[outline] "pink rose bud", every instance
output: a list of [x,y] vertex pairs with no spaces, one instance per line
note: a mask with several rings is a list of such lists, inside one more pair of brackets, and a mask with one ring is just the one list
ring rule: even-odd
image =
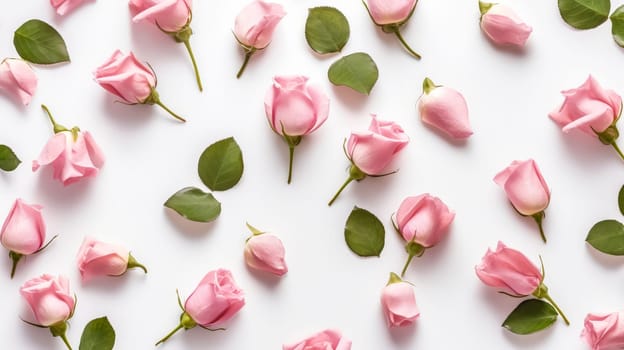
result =
[[330,330],[328,329],[311,336],[298,342],[288,345],[283,345],[282,349],[285,350],[350,350],[352,343],[351,341],[343,337],[339,331],[335,330]]
[[86,281],[95,276],[119,276],[125,273],[128,269],[137,267],[143,269],[146,274],[148,270],[136,260],[125,247],[115,244],[111,244],[104,242],[98,241],[90,237],[85,237],[78,253],[78,267],[83,281]]
[[624,312],[614,312],[607,314],[596,314],[588,313],[584,321],[584,328],[582,332],[581,337],[585,340],[592,350],[614,350],[624,348]]
[[15,59],[7,58],[0,63],[0,90],[4,90],[10,95],[18,99],[24,105],[28,105],[30,102],[36,90],[38,80],[33,70],[29,64],[20,59]]
[[491,41],[499,45],[508,45],[523,48],[527,40],[533,29],[521,20],[512,9],[506,5],[487,3],[480,1],[479,4],[481,12],[481,28]]
[[282,137],[289,146],[290,154],[288,184],[292,180],[292,163],[295,147],[301,142],[302,136],[310,134],[321,126],[327,119],[329,112],[329,100],[326,94],[316,85],[308,84],[308,77],[302,76],[276,76],[273,80],[273,84],[265,96],[265,108],[266,116],[273,131]]
[[248,224],[247,225],[253,234],[247,241],[244,252],[245,261],[248,266],[253,269],[272,273],[281,277],[289,271],[285,261],[285,249],[282,242],[277,236],[262,232]]
[[407,269],[413,258],[422,256],[427,248],[432,247],[441,241],[447,234],[448,228],[456,215],[438,198],[426,193],[418,196],[408,197],[403,200],[396,214],[396,218],[395,227],[407,243],[406,248],[409,256],[401,275],[404,276]]
[[389,281],[382,291],[381,301],[382,307],[387,323],[390,328],[397,327],[404,327],[412,325],[420,315],[416,302],[414,290],[412,285],[402,280],[398,275],[391,273]]
[[423,85],[423,94],[419,100],[418,107],[422,121],[444,132],[455,139],[464,139],[473,134],[469,121],[467,104],[461,93],[451,88],[440,86],[436,86],[429,78],[425,78]]
[[255,0],[245,6],[235,19],[234,32],[235,38],[244,50],[245,54],[244,62],[237,75],[237,79],[242,75],[249,60],[256,51],[266,48],[270,43],[274,32],[278,24],[286,14],[281,4],[267,2],[260,0]]
[[535,161],[531,159],[524,161],[514,161],[506,168],[494,177],[494,182],[504,189],[510,202],[520,215],[533,217],[537,224],[544,243],[546,239],[543,229],[542,222],[545,215],[544,211],[549,204],[550,198],[550,191]]
[[127,104],[139,104],[158,105],[178,120],[185,122],[185,120],[166,107],[161,101],[159,95],[156,90],[156,77],[152,69],[138,60],[132,52],[128,54],[123,54],[120,50],[116,50],[109,59],[94,71],[94,79],[98,83],[106,90],[120,99]]
[[414,12],[418,0],[367,0],[364,4],[373,22],[378,26],[386,33],[394,33],[407,51],[413,56],[418,59],[422,58],[419,54],[412,50],[410,46],[404,40],[400,31],[400,27],[408,21]]
[[38,326],[49,328],[53,336],[59,336],[69,348],[69,346],[65,333],[67,328],[67,320],[73,316],[75,305],[75,298],[70,292],[68,279],[62,275],[57,277],[47,274],[41,276],[27,281],[20,289],[20,293],[25,300],[32,311]]
[[328,205],[332,204],[346,186],[354,180],[360,181],[367,176],[383,176],[392,174],[397,171],[384,174],[384,172],[395,157],[409,142],[409,138],[398,124],[390,121],[382,121],[377,119],[376,115],[372,114],[372,119],[368,131],[355,133],[352,133],[347,142],[345,151],[352,164],[350,168],[348,179],[346,181],[330,201]]
[[184,305],[183,312],[180,318],[180,324],[166,336],[155,344],[158,345],[166,341],[174,334],[181,329],[187,330],[196,326],[204,328],[216,327],[228,321],[243,307],[245,303],[243,291],[237,286],[230,271],[223,269],[219,269],[210,272],[204,277],[194,291],[187,299]]
[[52,7],[56,10],[57,14],[62,16],[69,12],[80,5],[85,1],[83,0],[50,0],[50,3]]

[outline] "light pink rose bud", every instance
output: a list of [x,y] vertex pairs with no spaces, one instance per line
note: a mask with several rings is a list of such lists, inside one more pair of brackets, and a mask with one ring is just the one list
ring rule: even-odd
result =
[[378,26],[386,33],[394,33],[397,37],[403,46],[414,58],[419,59],[422,57],[412,49],[405,41],[400,31],[400,27],[406,23],[412,15],[415,9],[418,0],[367,0],[364,4],[373,22]]
[[272,273],[281,277],[289,271],[285,261],[285,249],[282,242],[277,236],[262,232],[248,224],[247,225],[253,234],[247,241],[244,252],[245,261],[248,266],[253,269]]
[[624,348],[624,312],[613,312],[615,313],[603,314],[596,314],[588,313],[584,321],[584,328],[582,332],[581,337],[585,340],[592,350],[614,350]]
[[423,95],[419,98],[418,108],[422,121],[444,132],[453,138],[458,139],[464,139],[473,134],[469,121],[467,104],[462,94],[451,88],[440,86],[436,86],[429,78],[425,78],[423,85]]
[[7,93],[16,98],[24,105],[28,105],[30,102],[36,90],[38,81],[34,72],[30,65],[21,59],[15,59],[7,58],[0,63],[0,90],[6,91]]
[[519,47],[524,47],[527,40],[532,31],[531,27],[524,23],[512,9],[506,5],[486,3],[480,1],[479,4],[482,16],[480,24],[483,31],[491,41],[499,45],[509,45]]
[[184,311],[180,318],[180,325],[155,344],[158,345],[166,341],[174,334],[181,329],[187,330],[198,325],[204,328],[217,327],[231,319],[245,304],[243,291],[237,286],[230,271],[223,269],[208,272],[184,304]]
[[75,304],[74,296],[70,293],[68,279],[62,275],[57,277],[47,274],[43,274],[42,276],[26,281],[19,292],[29,305],[38,324],[42,326],[47,327],[66,321],[72,316],[74,310]]
[[264,49],[270,44],[274,32],[277,26],[286,13],[281,4],[267,2],[260,0],[254,0],[243,8],[236,18],[233,32],[236,39],[243,49],[245,53],[244,61],[237,74],[237,79],[242,75],[252,55],[258,50]]
[[294,148],[301,142],[302,136],[310,134],[321,126],[327,119],[329,112],[329,100],[326,94],[316,85],[308,84],[308,77],[302,76],[276,76],[273,80],[273,85],[267,92],[264,103],[266,116],[273,131],[284,138],[289,147],[290,155],[288,183],[290,183],[292,176],[292,164],[294,153]]
[[404,327],[412,325],[420,315],[416,302],[414,290],[412,285],[402,280],[398,275],[391,273],[389,282],[382,291],[381,300],[382,307],[387,323],[390,328],[397,327]]
[[285,350],[350,350],[352,343],[351,341],[343,337],[339,331],[328,329],[312,335],[309,337],[295,343],[288,345],[283,345],[282,349]]
[[494,177],[494,182],[504,189],[509,200],[517,212],[524,216],[532,216],[538,225],[542,238],[546,243],[546,238],[543,232],[542,222],[545,215],[544,212],[548,205],[550,200],[550,191],[535,161],[531,159],[524,161],[514,161],[506,168]]
[[133,16],[133,22],[147,21],[157,26],[161,29],[167,32],[176,32],[182,29],[189,21],[191,17],[192,5],[192,0],[130,0],[129,3],[130,10]]
[[119,276],[125,273],[127,269],[137,267],[143,269],[146,274],[147,272],[146,268],[138,262],[130,253],[128,249],[120,245],[98,241],[90,237],[85,237],[78,253],[78,268],[80,272],[82,280],[86,281],[96,276]]
[[84,0],[50,0],[50,3],[52,7],[56,10],[57,14],[62,16],[69,12],[83,3],[84,3]]

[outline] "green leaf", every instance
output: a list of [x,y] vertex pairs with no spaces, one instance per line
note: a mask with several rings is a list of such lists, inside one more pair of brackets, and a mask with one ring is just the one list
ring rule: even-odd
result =
[[[613,12],[610,17],[612,25],[612,35],[614,40],[619,46],[624,47],[624,5],[622,5]],[[620,204],[620,209],[624,215],[624,211],[622,211],[622,204]],[[620,199],[620,203],[622,203],[622,199]],[[622,192],[619,193],[622,195]]]
[[379,219],[373,214],[366,210],[355,206],[346,222],[344,233],[346,242],[350,249],[357,255],[366,257],[371,256],[379,256],[384,248],[385,234],[385,230],[383,225]]
[[192,221],[201,222],[209,222],[214,220],[221,214],[221,204],[216,200],[212,194],[203,192],[202,190],[194,187],[186,187],[172,195],[164,204],[164,206],[172,209],[182,216]]
[[323,6],[309,9],[308,15],[305,28],[305,37],[310,47],[316,52],[320,54],[334,53],[341,51],[346,44],[349,38],[350,32],[349,24],[346,17],[336,8]]
[[201,179],[204,184],[213,191],[222,191],[230,189],[237,184],[242,176],[244,167],[241,149],[232,136],[212,144],[206,148],[200,157],[198,167],[198,172]]
[[529,334],[545,329],[554,323],[558,316],[557,312],[552,305],[544,301],[537,299],[530,299],[522,302],[510,313],[503,323],[502,326],[513,333],[522,335]]
[[86,325],[80,340],[79,350],[109,350],[113,349],[115,342],[115,332],[113,328],[106,317],[101,317],[91,321]]
[[620,212],[624,215],[624,186],[622,186],[618,194],[618,204]]
[[44,21],[33,19],[26,22],[15,31],[13,42],[18,54],[24,59],[33,63],[40,64],[53,64],[63,62],[69,62],[70,60],[65,42],[59,33],[51,26]]
[[578,29],[589,29],[597,27],[608,19],[611,5],[609,0],[558,0],[558,5],[561,17],[571,26]]
[[616,220],[605,220],[597,223],[591,228],[585,240],[594,248],[604,253],[611,255],[624,255],[624,225]]
[[369,95],[378,78],[378,69],[375,63],[368,54],[360,52],[345,56],[332,64],[329,69],[328,74],[329,80],[335,85],[351,87],[354,90]]
[[16,169],[21,162],[21,161],[16,155],[11,148],[5,145],[0,145],[0,169],[6,171],[12,171]]

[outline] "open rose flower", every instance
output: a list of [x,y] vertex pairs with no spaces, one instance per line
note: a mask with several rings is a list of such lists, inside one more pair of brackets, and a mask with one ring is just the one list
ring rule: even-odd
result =
[[166,341],[174,334],[181,329],[187,330],[198,326],[209,329],[212,327],[217,327],[231,319],[245,304],[243,291],[237,286],[230,271],[223,269],[208,272],[185,302],[179,325],[167,335],[156,343],[156,346]]
[[343,337],[340,331],[328,329],[312,335],[300,341],[288,345],[286,344],[281,348],[284,350],[350,350],[352,343],[351,341]]
[[564,133],[574,130],[579,130],[587,134],[598,137],[603,144],[613,146],[619,155],[624,159],[624,155],[616,143],[619,133],[616,123],[620,116],[622,111],[622,98],[612,90],[602,88],[598,81],[591,74],[584,83],[579,87],[561,92],[565,99],[560,108],[554,111],[549,114],[550,118],[556,122],[562,129]]
[[391,273],[389,281],[382,291],[381,299],[382,309],[389,328],[398,327],[404,327],[412,325],[420,315],[416,302],[413,286],[409,283],[404,281],[395,273]]
[[443,86],[436,86],[429,78],[425,78],[423,85],[423,94],[420,98],[418,104],[418,108],[422,121],[442,131],[455,139],[463,139],[467,138],[473,134],[469,121],[467,104],[462,94],[451,88]]
[[395,157],[408,143],[409,139],[400,126],[394,122],[378,120],[373,113],[371,123],[367,132],[353,132],[347,141],[345,151],[352,165],[351,165],[348,178],[328,204],[330,207],[347,185],[354,180],[360,181],[367,176],[379,177],[391,174],[395,172],[384,173],[389,165]]
[[448,228],[456,215],[438,198],[426,193],[418,196],[414,196],[405,198],[400,205],[393,223],[398,231],[406,242],[406,250],[409,256],[400,276],[404,276],[407,269],[413,258],[422,256],[426,249],[433,247],[443,239],[447,234]]
[[273,131],[282,137],[289,146],[290,155],[288,182],[291,183],[294,148],[301,142],[303,136],[310,134],[321,126],[327,119],[329,112],[329,100],[326,94],[316,85],[308,84],[308,77],[302,76],[276,76],[273,80],[273,84],[265,96],[265,108],[266,116]]
[[20,289],[20,293],[27,303],[31,310],[37,322],[32,325],[48,328],[55,337],[59,336],[70,350],[71,348],[65,334],[67,327],[67,322],[73,315],[76,302],[74,297],[70,292],[68,279],[62,275],[57,277],[47,274],[43,274],[42,276],[26,281]]
[[23,60],[19,59],[8,58],[0,62],[0,89],[6,92],[18,100],[24,105],[28,105],[30,102],[36,90],[38,82],[37,78],[31,66]]
[[400,32],[400,28],[409,20],[413,13],[417,4],[418,0],[366,0],[364,4],[373,22],[378,26],[386,33],[394,33],[407,51],[415,58],[419,59],[422,57],[412,49],[405,41]]
[[192,0],[130,0],[129,5],[133,22],[147,21],[158,27],[160,30],[169,35],[178,43],[183,43],[191,59],[195,74],[197,84],[200,91],[203,90],[202,84],[194,54],[190,44],[190,38],[193,32],[190,26],[192,18]]
[[496,4],[479,1],[479,5],[481,13],[480,25],[482,30],[491,41],[499,45],[508,45],[521,48],[524,47],[532,31],[531,27],[525,23],[518,16],[511,8],[503,4]]
[[94,71],[94,79],[98,83],[106,90],[120,99],[127,104],[138,104],[157,105],[162,108],[178,120],[185,122],[186,120],[175,113],[163,104],[156,89],[156,84],[157,80],[155,74],[152,69],[138,60],[133,53],[123,54],[120,50],[116,50],[109,59]]
[[244,252],[245,262],[250,268],[261,271],[265,271],[280,276],[282,276],[288,272],[288,268],[285,261],[285,249],[281,240],[275,235],[263,232],[247,224],[248,228],[252,231],[253,235],[247,239]]
[[85,237],[78,253],[78,267],[82,280],[86,281],[96,276],[119,276],[123,274],[130,268],[141,268],[147,274],[147,269],[134,258],[130,253],[128,249],[120,245],[98,241],[90,237]]
[[545,210],[548,206],[550,201],[550,190],[543,177],[539,168],[533,158],[525,161],[514,161],[506,168],[497,174],[494,178],[494,182],[504,189],[510,202],[517,212],[524,216],[531,216],[537,223],[543,241],[546,242],[546,238],[544,232],[542,223],[545,216]]
[[614,350],[624,348],[624,312],[615,312],[607,314],[598,314],[588,313],[584,321],[584,327],[581,336],[586,342],[590,346],[591,350]]
[[254,0],[243,8],[236,18],[233,32],[238,43],[243,49],[245,53],[244,62],[237,74],[237,79],[242,75],[251,57],[257,50],[261,50],[267,47],[270,43],[274,32],[277,26],[286,13],[280,4],[267,2],[260,0]]
[[39,167],[49,165],[53,168],[53,178],[59,180],[66,186],[76,182],[83,178],[96,176],[104,161],[104,155],[89,132],[83,132],[77,127],[68,129],[56,122],[46,106],[42,105],[50,120],[53,126],[54,135],[50,139],[42,151],[37,160],[33,161],[31,170],[36,171]]
[[85,0],[50,0],[50,3],[52,7],[56,10],[57,14],[62,16],[69,12],[80,5],[84,3]]

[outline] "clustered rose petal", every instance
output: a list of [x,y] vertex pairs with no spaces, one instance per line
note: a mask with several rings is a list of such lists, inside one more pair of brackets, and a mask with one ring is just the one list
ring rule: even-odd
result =
[[495,176],[494,181],[505,190],[508,198],[516,210],[522,215],[529,216],[542,212],[547,208],[550,200],[550,190],[543,177],[537,163],[532,159],[522,161],[513,161],[510,165]]
[[17,199],[14,203],[8,215],[5,220],[0,233],[0,242],[4,247],[13,252],[24,255],[29,255],[34,253],[42,247],[46,236],[46,228],[41,211],[42,207],[39,205],[30,205],[26,203],[21,199]]
[[50,4],[54,7],[57,13],[57,14],[62,16],[80,5],[85,1],[83,0],[50,0]]
[[402,23],[408,19],[412,13],[417,3],[417,0],[366,0],[367,6],[370,14],[374,22],[378,25],[382,25]]
[[589,313],[584,320],[584,327],[581,336],[586,342],[590,346],[591,350],[614,350],[624,348],[624,312],[615,312],[607,314],[595,314]]
[[455,213],[451,211],[440,199],[427,193],[416,196],[407,197],[403,200],[396,214],[396,224],[399,231],[406,242],[414,242],[419,244],[426,248],[434,246],[442,240],[446,235],[449,227],[455,217]]
[[351,341],[343,337],[340,331],[328,329],[312,335],[300,341],[288,345],[286,344],[281,348],[284,350],[350,350],[352,343]]
[[20,290],[20,293],[29,305],[38,324],[47,327],[65,321],[72,316],[75,305],[75,300],[69,289],[69,282],[67,278],[63,276],[56,277],[48,274],[43,274],[42,276],[26,281]]
[[192,0],[130,0],[129,3],[130,10],[133,16],[133,21],[137,22],[145,20],[150,22],[156,25],[163,30],[169,32],[177,32],[185,26],[191,18],[192,4]]
[[503,4],[492,4],[480,2],[482,14],[480,24],[483,31],[495,44],[502,45],[507,45],[519,47],[524,47],[532,31],[531,27],[525,23],[518,16],[511,8]]
[[202,279],[196,289],[187,299],[184,305],[185,310],[195,322],[202,326],[207,327],[217,326],[229,320],[243,307],[245,303],[243,291],[237,286],[230,271],[223,269],[219,269],[210,272]]
[[16,98],[24,105],[28,105],[30,102],[36,90],[38,82],[37,78],[31,66],[23,60],[7,58],[0,63],[0,90],[6,91],[7,93]]
[[154,72],[147,66],[138,60],[133,53],[123,54],[120,50],[116,50],[110,58],[94,71],[94,79],[107,91],[121,99],[126,103],[132,104],[137,103],[144,103],[150,96],[156,85],[156,78]]
[[280,21],[286,14],[281,4],[267,2],[259,0],[255,0],[245,6],[237,16],[235,20],[234,30],[234,34],[239,43],[249,48],[262,49],[269,45],[276,27]]
[[282,242],[277,236],[267,233],[263,233],[258,235],[254,235],[247,241],[244,252],[245,261],[248,266],[254,269],[271,273],[280,276],[284,275],[289,271],[285,261],[285,249]]
[[85,237],[78,253],[78,266],[82,280],[86,281],[95,276],[118,276],[124,274],[128,268],[129,250],[121,245],[114,244],[98,241],[90,237]]
[[405,327],[414,324],[415,320],[420,316],[420,312],[417,306],[414,290],[412,285],[399,279],[399,277],[392,273],[390,282],[382,291],[381,300],[382,308],[388,327]]
[[444,132],[453,138],[458,139],[464,139],[473,134],[469,120],[467,103],[462,94],[451,88],[443,86],[435,86],[429,78],[426,78],[423,84],[424,91],[418,102],[418,108],[422,121]]

